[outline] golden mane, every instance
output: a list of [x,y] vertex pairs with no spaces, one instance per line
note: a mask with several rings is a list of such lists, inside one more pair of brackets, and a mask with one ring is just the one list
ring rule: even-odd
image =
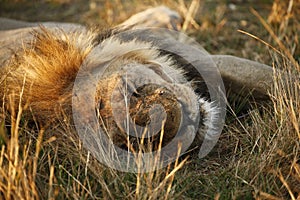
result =
[[[1,93],[4,97],[4,101],[9,102],[13,101],[16,106],[20,100],[23,106],[29,105],[32,110],[47,119],[50,119],[57,109],[62,105],[70,102],[72,88],[77,73],[83,61],[92,48],[92,40],[95,36],[90,32],[84,40],[80,40],[82,32],[76,32],[65,34],[61,29],[49,30],[44,27],[40,27],[32,32],[32,40],[24,44],[21,50],[16,52],[10,61],[5,64],[0,76],[6,78],[0,83],[1,87]],[[87,31],[84,32],[86,36]]]

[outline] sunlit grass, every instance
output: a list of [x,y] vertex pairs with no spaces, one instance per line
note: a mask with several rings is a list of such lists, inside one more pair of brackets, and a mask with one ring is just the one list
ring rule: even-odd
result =
[[[233,99],[232,109],[235,113],[230,115],[223,133],[217,146],[209,156],[201,160],[193,157],[188,161],[180,158],[164,169],[146,173],[124,173],[106,167],[98,163],[82,146],[81,142],[76,136],[74,128],[68,120],[62,121],[55,127],[44,129],[23,117],[21,107],[9,115],[3,112],[5,105],[1,105],[0,126],[0,198],[7,199],[66,199],[179,199],[183,198],[222,199],[246,198],[265,199],[298,199],[300,194],[300,135],[299,131],[300,117],[300,71],[298,61],[300,51],[298,45],[299,35],[299,11],[300,1],[274,1],[272,8],[267,15],[268,20],[258,16],[256,12],[243,13],[254,21],[247,21],[248,25],[243,28],[246,32],[250,32],[276,49],[272,49],[251,37],[244,35],[233,36],[225,24],[230,22],[228,11],[224,2],[214,7],[215,12],[208,13],[203,20],[196,18],[190,21],[191,25],[187,26],[187,31],[197,38],[201,44],[214,53],[227,53],[262,61],[283,72],[274,74],[274,83],[273,88],[270,92],[270,102],[259,104],[252,104],[244,100]],[[101,19],[100,24],[116,24],[122,21],[132,14],[147,7],[161,4],[154,0],[142,5],[137,1],[132,1],[124,4],[119,1],[90,1],[89,5],[80,22],[87,21],[88,24],[94,24]],[[187,12],[190,4],[185,3],[185,9],[182,2],[165,1],[165,4],[183,13]],[[50,2],[57,5],[69,2],[56,0]],[[69,19],[67,15],[56,20],[62,20]],[[74,15],[69,15],[70,21],[75,21]],[[201,8],[205,9],[205,3],[201,2]],[[218,38],[218,43],[214,42],[213,37]],[[243,44],[243,50],[236,50]],[[259,25],[254,24],[260,20]],[[262,56],[259,52],[264,52]],[[270,54],[265,56],[266,52]]]

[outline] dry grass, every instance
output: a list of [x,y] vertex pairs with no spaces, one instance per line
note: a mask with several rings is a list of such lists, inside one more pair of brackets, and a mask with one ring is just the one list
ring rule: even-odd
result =
[[[271,8],[256,12],[245,12],[240,4],[240,12],[233,14],[226,6],[225,1],[214,7],[210,2],[201,1],[202,12],[192,19],[189,19],[188,32],[197,38],[201,44],[211,52],[232,54],[268,63],[276,69],[281,69],[284,74],[274,73],[274,86],[270,94],[270,101],[262,104],[250,104],[247,100],[237,101],[231,106],[235,114],[228,113],[227,124],[217,146],[209,156],[201,160],[196,159],[188,161],[180,159],[165,169],[143,174],[123,173],[104,167],[82,148],[80,141],[74,137],[74,131],[70,123],[61,121],[60,130],[55,127],[46,130],[23,118],[21,106],[17,112],[8,115],[2,111],[0,118],[0,198],[7,199],[122,199],[249,199],[300,199],[300,101],[299,34],[299,14],[300,2],[295,0],[284,1],[277,0],[260,4]],[[89,1],[88,5],[78,0],[77,5],[69,6],[67,11],[55,19],[49,13],[43,16],[42,20],[71,21],[92,24],[98,22],[103,25],[118,23],[132,14],[152,5],[158,5],[159,1],[150,1],[142,5],[137,1],[122,3],[118,1]],[[164,3],[186,14],[189,10],[190,3],[166,1]],[[51,9],[57,10],[66,5],[70,5],[70,1],[54,1],[41,1],[42,8],[50,2]],[[32,10],[16,15],[9,11],[2,12],[7,16],[36,20],[28,15]],[[255,36],[269,45],[267,46],[259,41],[244,34],[240,34],[234,30],[241,29]],[[2,0],[8,10],[16,5]],[[32,9],[31,4],[26,1],[25,5]],[[84,11],[79,12],[80,5]],[[242,13],[242,19],[237,17]]]
[[[283,73],[274,72],[274,84],[273,89],[270,94],[272,105],[268,110],[266,107],[262,113],[255,111],[251,113],[252,124],[247,130],[251,131],[250,134],[256,138],[249,159],[253,160],[254,151],[258,151],[258,156],[252,168],[256,170],[255,176],[247,181],[254,189],[256,198],[261,199],[267,199],[271,198],[278,199],[282,198],[299,199],[300,197],[299,157],[300,149],[300,134],[299,130],[300,124],[300,78],[300,70],[298,61],[295,59],[298,40],[297,30],[299,30],[299,25],[296,16],[299,12],[300,2],[290,0],[289,2],[275,1],[271,13],[269,16],[269,23],[263,20],[257,12],[253,11],[254,15],[258,18],[269,33],[276,49],[275,53],[271,52],[273,59],[273,65],[274,69],[281,69]],[[274,16],[281,19],[280,23],[272,20]],[[276,25],[280,27],[277,31],[270,24]],[[264,177],[266,182],[259,180],[259,176]]]
[[[106,167],[99,163],[87,152],[82,148],[82,144],[76,135],[75,129],[63,120],[59,128],[45,130],[41,128],[34,127],[22,118],[22,107],[19,107],[19,111],[15,114],[3,115],[0,132],[2,141],[0,156],[0,197],[4,199],[63,199],[67,198],[74,199],[117,199],[121,198],[132,199],[174,199],[178,198],[180,194],[176,193],[173,184],[175,175],[182,167],[186,163],[187,159],[181,159],[177,158],[175,162],[168,165],[165,169],[161,170],[159,165],[153,164],[152,172],[144,173],[125,173]],[[4,125],[4,121],[9,123],[8,130]],[[138,156],[136,162],[141,162],[140,157]],[[137,152],[137,156],[141,154],[141,152]],[[12,118],[5,120],[9,116]]]

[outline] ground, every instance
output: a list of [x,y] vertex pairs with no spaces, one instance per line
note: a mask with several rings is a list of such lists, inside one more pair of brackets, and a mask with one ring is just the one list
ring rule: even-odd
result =
[[[51,138],[43,142],[41,149],[37,150],[39,138],[33,138],[31,151],[39,153],[32,153],[32,160],[24,164],[24,172],[30,179],[14,178],[10,187],[5,175],[13,177],[15,167],[6,167],[2,162],[6,154],[6,145],[2,145],[0,164],[0,197],[49,198],[65,198],[144,199],[162,199],[166,196],[172,199],[300,199],[300,162],[299,158],[300,148],[300,135],[299,131],[300,117],[300,84],[299,80],[289,85],[287,90],[281,86],[286,84],[285,80],[274,80],[274,90],[270,91],[271,101],[260,104],[249,104],[248,100],[239,100],[231,98],[232,105],[227,114],[226,126],[218,144],[208,156],[201,160],[190,159],[182,166],[171,166],[177,170],[174,176],[168,169],[153,173],[142,175],[120,173],[99,167],[97,176],[85,168],[85,164],[75,160],[70,156],[64,159],[56,158],[66,154],[62,150],[51,144]],[[285,70],[290,74],[299,75],[300,71],[298,62],[300,58],[299,38],[300,6],[299,0],[274,0],[202,0],[200,4],[198,11],[194,16],[195,23],[189,25],[186,31],[188,35],[193,37],[209,52],[213,54],[228,54],[250,59]],[[118,0],[45,0],[37,1],[15,0],[0,0],[0,16],[28,21],[54,21],[78,23],[93,26],[107,27],[119,24],[133,14],[149,7],[164,4],[177,11],[184,17],[192,1],[179,1],[165,0],[161,1],[149,0],[144,2],[135,0],[126,1]],[[259,40],[238,31],[239,29],[256,36]],[[26,160],[26,151],[19,159]],[[31,186],[25,186],[23,182],[26,179]],[[277,54],[272,47],[280,51],[282,55]],[[0,133],[4,131],[0,122]],[[12,192],[11,196],[7,194],[8,190]],[[260,42],[265,41],[269,46]],[[33,157],[39,157],[38,161]]]

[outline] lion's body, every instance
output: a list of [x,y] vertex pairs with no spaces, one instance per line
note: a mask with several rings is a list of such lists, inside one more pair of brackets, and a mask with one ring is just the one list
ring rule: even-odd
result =
[[[139,126],[146,127],[152,119],[149,113],[153,104],[162,104],[167,114],[166,121],[164,125],[164,143],[166,144],[175,136],[179,129],[182,113],[181,109],[191,106],[196,109],[205,103],[203,101],[199,102],[199,96],[193,88],[191,78],[185,76],[182,68],[186,63],[181,64],[168,55],[162,55],[152,43],[134,40],[124,41],[119,37],[115,36],[114,32],[121,32],[118,30],[102,33],[91,31],[81,27],[58,24],[58,28],[52,25],[47,28],[43,26],[30,28],[24,28],[1,32],[2,36],[1,42],[0,58],[2,58],[0,92],[3,97],[0,101],[4,104],[7,110],[16,110],[21,106],[33,115],[34,119],[43,125],[47,125],[61,121],[67,116],[72,119],[72,103],[73,87],[80,68],[84,66],[91,71],[97,68],[107,61],[114,60],[104,75],[98,82],[95,109],[99,109],[102,125],[114,142],[121,146],[127,143],[126,127],[115,121],[113,110],[118,109],[122,116],[127,116],[124,101],[124,94],[120,93],[114,95],[120,99],[115,102],[115,108],[112,105],[112,96],[116,89],[130,84],[123,79],[125,75],[141,79],[131,84],[141,84],[147,76],[148,86],[137,89],[130,99],[130,116]],[[192,110],[187,110],[193,120],[198,119],[200,113],[196,113]],[[206,110],[202,110],[200,124],[204,126]],[[150,140],[153,146],[159,144],[159,135]],[[207,127],[199,127],[202,132],[207,131]],[[171,90],[177,90],[177,96],[173,95]],[[182,106],[177,102],[178,97],[182,101]],[[85,118],[89,119],[90,115],[86,114]],[[16,44],[11,41],[18,41]]]
[[[191,121],[198,121],[196,145],[206,133],[213,138],[215,133],[215,124],[219,119],[219,111],[209,102],[210,98],[208,88],[202,77],[191,63],[198,63],[204,75],[209,77],[208,84],[215,85],[215,76],[211,76],[213,61],[215,61],[225,81],[225,85],[239,93],[244,86],[246,93],[253,90],[257,98],[265,98],[268,87],[260,83],[263,77],[272,75],[272,70],[267,66],[247,60],[229,56],[212,56],[199,46],[202,61],[194,60],[195,47],[178,42],[172,35],[152,33],[147,30],[131,34],[128,30],[137,28],[131,23],[123,23],[125,27],[120,26],[114,29],[103,32],[96,30],[90,31],[82,25],[58,23],[46,23],[40,24],[1,19],[6,25],[0,31],[0,84],[1,104],[9,111],[19,110],[20,106],[32,114],[35,120],[44,125],[60,121],[67,116],[72,122],[72,112],[77,109],[72,103],[72,97],[77,95],[73,88],[79,72],[83,68],[89,73],[101,70],[109,62],[109,67],[96,84],[96,94],[91,91],[91,95],[95,95],[95,103],[94,108],[99,111],[98,117],[102,125],[114,142],[122,146],[128,138],[126,131],[130,126],[125,124],[117,118],[132,118],[133,122],[147,129],[151,121],[155,121],[151,115],[152,105],[162,104],[167,114],[167,118],[159,118],[161,126],[165,126],[164,143],[166,144],[177,134],[182,118],[183,111]],[[133,84],[130,99],[121,91]],[[253,80],[253,76],[241,72],[240,67],[247,72],[258,74],[254,77],[259,81]],[[190,58],[186,60],[176,54],[182,52]],[[87,123],[92,116],[88,113],[84,113]],[[136,80],[127,82],[127,76],[131,76]],[[150,142],[159,140],[159,136],[153,138]],[[130,100],[131,105],[126,105],[127,100]],[[193,137],[196,135],[187,135],[184,137]],[[215,88],[223,86],[218,83]],[[115,116],[116,108],[119,115]],[[140,85],[146,81],[149,84]],[[142,26],[138,22],[137,27]]]

